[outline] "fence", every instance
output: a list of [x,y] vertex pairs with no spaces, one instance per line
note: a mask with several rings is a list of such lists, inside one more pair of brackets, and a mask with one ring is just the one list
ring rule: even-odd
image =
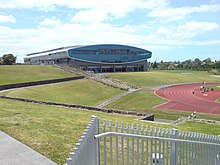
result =
[[[92,133],[90,132],[92,140],[91,139],[92,143],[86,145],[88,148],[95,144],[96,148],[92,148],[93,156],[96,156],[97,160],[94,164],[90,162],[87,164],[74,164],[72,165],[97,165],[101,164],[106,165],[149,165],[147,164],[154,165],[220,165],[220,137],[218,136],[209,135],[197,133],[180,131],[176,129],[168,129],[152,127],[146,127],[132,124],[132,125],[120,123],[120,126],[117,121],[114,125],[111,120],[108,124],[105,120],[102,124],[98,125],[98,121],[97,117],[94,121],[97,119],[96,125],[99,129],[100,133]],[[79,157],[87,160],[87,155],[81,155],[81,153]]]
[[70,158],[67,159],[67,165],[99,165],[99,145],[97,140],[93,137],[99,133],[99,121],[97,117],[93,116],[92,116],[89,124],[85,130],[78,143],[76,143],[76,146],[70,154]]

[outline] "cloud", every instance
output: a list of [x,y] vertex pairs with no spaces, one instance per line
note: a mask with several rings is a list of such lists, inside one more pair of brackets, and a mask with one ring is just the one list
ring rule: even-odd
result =
[[[95,18],[93,17],[97,16],[97,18],[92,20],[99,21],[103,21],[109,18],[109,16],[113,17],[114,18],[120,18],[124,17],[127,13],[134,11],[138,9],[150,9],[160,8],[164,7],[168,5],[169,0],[159,0],[161,1],[155,0],[122,0],[118,1],[114,0],[75,0],[41,0],[8,0],[0,3],[0,8],[4,8],[5,9],[10,8],[14,9],[15,8],[33,8],[47,11],[54,10],[57,8],[61,7],[65,7],[78,10],[79,12],[74,15],[73,20],[74,21],[78,22],[79,20],[80,19],[87,22],[89,20],[85,17],[90,17]],[[94,16],[92,15],[86,15],[89,14],[94,14]],[[104,16],[100,16],[100,14],[102,15]]]
[[[46,26],[52,20],[46,19],[42,22],[44,26],[40,26],[35,29],[28,28],[24,29],[6,27],[4,26],[0,26],[0,53],[4,54],[6,52],[18,52],[23,53],[21,52],[29,53],[41,50],[45,50],[62,46],[77,45],[93,44],[104,43],[115,43],[126,44],[137,43],[135,44],[141,43],[141,36],[133,34],[132,33],[135,29],[129,26],[114,26],[110,24],[104,23],[97,23],[86,26],[82,24],[75,23],[65,24],[57,24],[53,28]],[[20,56],[24,57],[24,54],[20,54]]]
[[31,53],[37,51],[50,49],[63,46],[76,45],[80,45],[108,43],[114,43],[132,45],[148,49],[156,49],[154,50],[163,49],[170,49],[174,46],[192,45],[219,44],[219,41],[200,42],[198,41],[193,43],[190,39],[195,36],[209,31],[215,30],[219,26],[215,23],[203,22],[188,22],[179,26],[165,27],[158,28],[155,33],[152,32],[147,35],[139,34],[138,31],[144,27],[149,27],[144,25],[136,26],[127,25],[119,26],[115,26],[111,24],[107,23],[90,23],[87,27],[85,24],[75,23],[60,24],[58,19],[54,17],[50,18],[46,18],[41,22],[41,26],[35,29],[28,28],[24,29],[4,27],[5,26],[0,26],[0,47],[1,53],[9,52],[13,53],[20,52],[17,54],[21,61],[25,53]]
[[[6,52],[11,53],[15,52],[21,60],[25,54],[37,51],[45,50],[63,46],[111,43],[132,45],[154,51],[155,50],[168,50],[187,45],[219,45],[219,40],[209,38],[210,40],[205,42],[205,41],[196,40],[196,37],[202,37],[199,39],[203,39],[203,34],[209,32],[211,33],[219,27],[217,23],[211,22],[200,21],[190,21],[186,22],[183,20],[180,25],[172,24],[155,24],[148,22],[153,20],[143,16],[135,20],[137,18],[130,17],[129,13],[137,12],[142,14],[149,12],[148,17],[156,18],[155,20],[170,22],[183,19],[189,15],[194,13],[209,12],[215,12],[219,11],[219,5],[214,4],[210,5],[204,5],[197,7],[170,8],[170,0],[123,0],[119,1],[87,0],[46,0],[7,0],[0,3],[0,7],[21,9],[30,8],[39,9],[41,13],[40,14],[41,22],[38,23],[38,26],[26,28],[16,28],[0,26],[0,54]],[[63,16],[59,11],[61,9],[68,13],[68,18],[72,18],[71,21],[59,19]],[[56,10],[48,14],[51,15],[42,19],[42,15],[47,15],[41,11],[44,10]],[[123,19],[129,22],[119,22],[114,20],[114,19],[125,18]],[[131,23],[129,19],[134,19],[135,25]],[[52,14],[58,14],[57,17],[51,17]],[[14,22],[12,18],[10,22]]]
[[209,41],[205,40],[207,41],[198,41],[194,42],[196,46],[197,45],[205,45],[203,46],[212,45],[210,46],[216,45],[220,45],[220,40],[213,40]]
[[46,18],[41,22],[38,24],[41,26],[55,26],[60,24],[60,20],[55,18],[56,17],[51,17],[53,18]]
[[113,1],[93,0],[94,1],[88,0],[61,0],[63,1],[57,0],[47,0],[49,1],[41,0],[5,0],[7,1],[2,1],[0,4],[0,8],[39,8],[57,6],[65,6],[73,9],[95,9],[93,8],[100,9],[108,9],[114,12],[114,13],[122,11],[122,12],[129,11],[132,9],[139,8],[156,8],[160,6],[165,6],[168,4],[169,0],[159,0],[161,1],[155,0],[129,0]]
[[201,22],[191,21],[193,22],[188,22],[184,24],[177,27],[177,30],[180,31],[184,31],[190,33],[195,33],[197,34],[206,32],[211,31],[218,28],[218,24],[214,22]]
[[8,22],[15,23],[16,22],[16,18],[14,16],[10,15],[6,16],[4,15],[0,15],[0,23],[4,23]]
[[220,5],[218,4],[214,4],[210,5],[204,5],[197,7],[191,7],[173,8],[168,7],[162,8],[160,8],[153,10],[146,15],[149,17],[151,17],[158,18],[160,22],[170,22],[179,20],[183,19],[187,16],[194,13],[209,12],[215,12],[220,11]]
[[92,4],[90,0],[86,4],[85,1],[81,1],[75,4],[75,3],[70,4],[67,6],[74,8],[79,8],[83,9],[81,10],[73,16],[72,21],[75,22],[104,22],[109,20],[122,18],[124,17],[130,12],[140,9],[153,9],[167,6],[168,4],[168,0],[160,0],[159,2],[156,0],[147,0],[149,1],[143,0],[126,0],[114,1],[92,0]]
[[99,11],[97,10],[88,10],[84,11],[80,11],[74,15],[74,17],[72,19],[73,22],[87,22],[85,23],[94,22],[102,22],[108,19],[108,13],[104,11],[100,10]]
[[164,38],[164,39],[168,39],[185,40],[191,39],[194,37],[199,35],[200,34],[215,30],[216,29],[218,28],[218,24],[214,22],[199,22],[193,21],[191,22],[187,22],[181,25],[177,26],[165,27],[161,27],[157,30],[157,34]]

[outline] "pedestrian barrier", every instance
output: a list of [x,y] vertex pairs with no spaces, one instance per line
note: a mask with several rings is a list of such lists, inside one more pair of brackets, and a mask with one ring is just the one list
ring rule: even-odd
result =
[[[97,117],[93,116],[89,126],[80,141],[80,144],[77,144],[77,149],[73,149],[76,153],[72,153],[70,157],[67,161],[67,165],[140,165],[214,165],[220,165],[220,137],[218,136],[204,134],[184,131],[180,131],[176,129],[170,129],[142,126],[132,124],[132,125],[116,122],[114,125],[111,120],[108,124],[105,120],[101,125]],[[81,164],[78,162],[74,164],[74,159],[80,160],[81,159],[85,161]]]

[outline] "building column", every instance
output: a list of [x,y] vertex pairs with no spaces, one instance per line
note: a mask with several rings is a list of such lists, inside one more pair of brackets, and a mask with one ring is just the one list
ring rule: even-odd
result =
[[127,73],[127,65],[125,65],[125,70]]
[[100,65],[100,73],[102,73],[102,65]]
[[143,71],[147,71],[148,69],[147,62],[143,64]]

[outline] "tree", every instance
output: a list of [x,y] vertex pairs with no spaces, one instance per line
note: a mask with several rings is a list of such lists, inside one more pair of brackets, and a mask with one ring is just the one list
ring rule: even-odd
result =
[[0,65],[2,65],[3,64],[2,57],[0,57]]
[[154,61],[153,66],[152,65],[153,69],[157,69],[158,67],[158,65],[156,61]]
[[194,68],[192,69],[196,70],[200,70],[201,69],[202,61],[200,59],[196,58],[194,60]]
[[16,63],[16,56],[15,56],[12,54],[5,54],[4,56],[3,54],[2,60],[4,65],[11,65],[15,63]]

